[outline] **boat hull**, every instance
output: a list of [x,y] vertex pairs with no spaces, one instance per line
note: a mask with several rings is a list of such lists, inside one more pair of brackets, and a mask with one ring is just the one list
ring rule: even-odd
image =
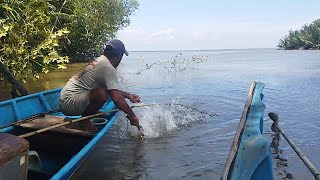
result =
[[[36,179],[35,174],[46,179],[69,179],[77,169],[78,169],[95,146],[103,136],[114,123],[119,115],[119,112],[113,112],[106,117],[108,120],[104,127],[91,137],[78,136],[75,134],[64,135],[54,132],[47,132],[37,135],[34,137],[26,138],[30,143],[30,148],[39,149],[40,151],[40,158],[43,158],[43,166],[41,173],[32,171],[28,176],[28,179]],[[21,127],[13,126],[6,126],[40,114],[49,114],[58,117],[78,118],[81,116],[66,116],[60,111],[59,104],[59,100],[61,88],[57,89],[41,92],[6,101],[0,102],[0,127],[1,125],[0,132],[3,132],[11,134],[18,135],[25,131],[25,129],[18,129]],[[73,142],[77,148],[71,147],[74,145],[66,143],[66,152],[67,156],[62,158],[64,160],[59,160],[59,158],[49,156],[53,153],[46,153],[47,149],[61,148],[54,145],[69,139],[76,139]],[[102,112],[110,111],[116,109],[115,104],[110,100],[99,110]],[[54,155],[63,153],[63,148],[56,151],[62,151]],[[54,161],[58,158],[57,162]]]
[[263,136],[263,117],[265,106],[263,102],[264,96],[262,92],[264,85],[263,83],[259,83],[253,82],[250,88],[248,98],[233,141],[225,167],[223,174],[221,179],[225,180],[229,179],[234,180],[246,180],[250,179],[253,180],[257,179],[262,180],[273,180],[272,165],[272,158],[270,149],[268,143]]

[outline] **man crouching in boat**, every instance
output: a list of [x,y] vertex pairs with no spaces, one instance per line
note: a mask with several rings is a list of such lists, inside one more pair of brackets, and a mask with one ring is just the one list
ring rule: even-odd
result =
[[[109,96],[111,97],[116,106],[127,114],[132,125],[139,126],[139,120],[125,100],[125,98],[129,99],[132,103],[140,102],[140,97],[137,95],[124,92],[119,89],[117,81],[118,76],[116,70],[117,67],[121,61],[124,53],[127,57],[128,54],[123,43],[117,39],[112,39],[104,47],[103,54],[90,63],[79,72],[70,78],[68,82],[62,90],[60,98],[60,108],[63,113],[70,116],[77,115],[88,116],[97,113],[107,100]],[[79,121],[86,131],[96,131],[96,127],[88,120]]]

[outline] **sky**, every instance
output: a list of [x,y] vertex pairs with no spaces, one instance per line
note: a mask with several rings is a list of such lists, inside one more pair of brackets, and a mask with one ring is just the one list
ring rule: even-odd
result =
[[275,48],[278,43],[279,39],[287,35],[290,29],[294,30],[299,29],[305,24],[310,24],[315,20],[320,18],[320,0],[221,0],[139,0],[139,8],[130,18],[130,25],[119,31],[117,37],[124,42],[128,51],[146,51],[169,50],[195,50],[218,49],[235,49],[258,48]]

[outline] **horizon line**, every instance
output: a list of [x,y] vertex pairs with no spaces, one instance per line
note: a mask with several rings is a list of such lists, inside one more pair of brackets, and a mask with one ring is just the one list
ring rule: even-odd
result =
[[270,47],[268,48],[230,48],[214,49],[185,49],[169,50],[128,50],[128,52],[157,52],[161,51],[164,52],[168,51],[166,52],[175,51],[209,51],[226,50],[250,50],[267,49],[279,49],[275,47],[270,48]]

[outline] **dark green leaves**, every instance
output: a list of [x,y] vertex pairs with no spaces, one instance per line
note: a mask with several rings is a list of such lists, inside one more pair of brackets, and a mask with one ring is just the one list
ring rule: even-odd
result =
[[55,32],[51,32],[52,22],[52,15],[54,12],[55,8],[51,5],[49,0],[36,1],[32,0],[19,1],[15,0],[7,0],[1,5],[0,24],[0,59],[13,74],[15,77],[21,77],[24,82],[29,75],[38,78],[38,72],[47,72],[53,68],[62,68],[68,61],[68,56],[60,56],[58,52],[59,46],[59,40],[70,32],[64,28]]
[[98,55],[101,53],[102,45],[110,39],[115,37],[116,33],[122,28],[130,24],[129,16],[138,8],[138,2],[135,0],[74,0],[72,1],[68,1],[65,6],[66,9],[62,9],[63,12],[71,11],[69,18],[65,18],[63,22],[59,22],[57,27],[65,25],[70,29],[70,35],[68,36],[69,42],[64,44],[62,52],[70,56],[73,61],[81,61]]
[[288,50],[293,49],[320,49],[320,19],[318,19],[311,24],[309,25],[305,25],[298,31],[299,30],[294,31],[290,30],[288,35],[279,41],[278,46],[279,48]]
[[138,8],[138,2],[134,0],[57,0],[4,0],[0,5],[0,61],[17,77],[21,77],[24,82],[29,75],[38,78],[38,73],[42,72],[47,73],[50,69],[65,68],[65,64],[69,62],[69,56],[75,61],[82,61],[99,54],[103,43],[114,37],[118,30],[126,26],[130,23],[129,16]]

